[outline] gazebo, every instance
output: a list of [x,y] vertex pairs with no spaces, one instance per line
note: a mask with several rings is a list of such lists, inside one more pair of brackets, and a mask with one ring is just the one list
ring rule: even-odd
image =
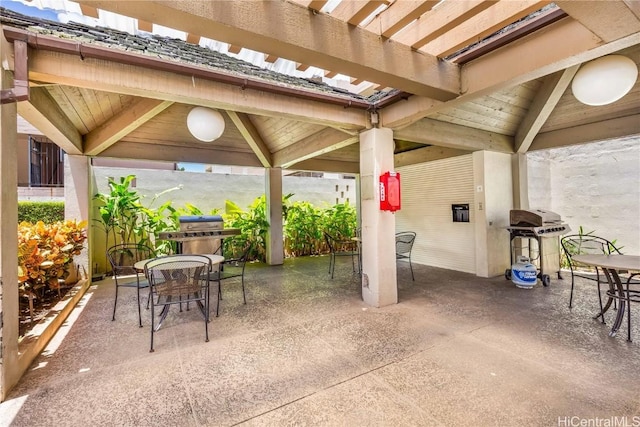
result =
[[[462,268],[484,278],[501,274],[510,257],[501,241],[510,208],[528,209],[526,155],[530,151],[621,138],[640,134],[640,86],[635,79],[624,92],[595,107],[577,99],[571,86],[577,74],[602,57],[623,57],[640,64],[640,8],[633,1],[341,1],[119,1],[77,1],[85,17],[111,12],[135,19],[135,34],[78,24],[47,21],[2,10],[2,122],[0,152],[0,202],[2,302],[2,397],[17,380],[17,306],[15,225],[17,221],[16,179],[18,115],[66,151],[69,167],[66,207],[69,216],[90,219],[91,159],[97,157],[176,161],[264,167],[271,228],[267,263],[282,264],[282,168],[358,174],[363,246],[363,300],[376,307],[397,303],[394,237],[396,222],[413,227],[412,219],[428,208],[414,190],[425,185],[424,165],[441,160],[436,171],[449,179],[451,186],[440,190],[470,203],[471,223],[465,228],[443,230],[454,244],[474,235],[467,248],[472,263]],[[267,63],[285,60],[300,71],[312,66],[324,71],[316,80],[297,78],[262,69],[204,47],[204,39],[222,43],[227,53],[247,49],[262,53]],[[380,175],[406,167],[403,203],[410,214],[401,218],[379,208]],[[199,140],[187,130],[187,116],[195,106],[221,111],[225,124],[223,135],[211,143]],[[156,24],[185,32],[183,40],[160,38],[148,34]],[[318,81],[338,75],[348,76],[348,85],[339,89]],[[452,202],[442,199],[445,212]]]

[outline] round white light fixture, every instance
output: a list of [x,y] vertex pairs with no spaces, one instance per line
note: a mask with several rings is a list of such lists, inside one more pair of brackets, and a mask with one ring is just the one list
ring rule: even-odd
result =
[[627,57],[620,55],[608,55],[583,64],[574,77],[572,83],[572,91],[577,100],[585,104],[593,106],[597,106],[609,104],[618,100],[628,93],[635,84],[638,74],[638,69],[634,61]]
[[187,120],[187,126],[191,134],[200,141],[209,142],[213,141],[221,136],[225,128],[225,122],[223,117],[218,111],[202,107],[195,107],[188,113]]

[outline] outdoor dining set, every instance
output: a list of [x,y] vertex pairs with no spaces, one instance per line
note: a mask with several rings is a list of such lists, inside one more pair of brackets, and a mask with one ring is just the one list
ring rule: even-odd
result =
[[[138,323],[142,328],[142,319],[140,299],[142,290],[148,289],[147,306],[151,312],[151,342],[150,351],[154,352],[154,333],[158,331],[166,317],[172,305],[179,305],[182,313],[184,305],[188,311],[192,302],[201,310],[205,326],[205,341],[208,341],[208,327],[211,305],[210,300],[212,283],[214,283],[216,303],[215,313],[218,317],[222,295],[221,281],[238,277],[241,282],[244,305],[246,301],[244,275],[246,262],[251,248],[251,243],[244,245],[238,257],[227,258],[217,254],[189,254],[181,253],[156,257],[154,250],[145,245],[137,243],[126,243],[112,246],[106,253],[111,265],[116,289],[112,319],[115,320],[119,287],[125,287],[137,289]],[[159,308],[158,318],[156,323],[156,312]]]

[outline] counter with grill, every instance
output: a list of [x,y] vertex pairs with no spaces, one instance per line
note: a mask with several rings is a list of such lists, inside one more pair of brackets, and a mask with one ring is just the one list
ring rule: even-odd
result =
[[169,240],[177,242],[177,253],[194,254],[222,254],[222,242],[224,238],[240,235],[240,230],[236,228],[224,228],[223,217],[216,215],[211,216],[183,216],[179,217],[180,230],[159,233],[158,239]]
[[[538,277],[544,286],[548,286],[550,282],[549,272],[557,272],[560,279],[560,262],[559,237],[571,231],[568,224],[564,223],[559,214],[541,209],[533,210],[510,210],[510,226],[506,228],[510,232],[511,262],[512,266],[515,258],[514,251],[528,249],[530,259],[537,262],[539,269]],[[511,280],[511,268],[505,270],[505,277]],[[537,248],[531,247],[534,240],[537,244]],[[531,256],[535,248],[538,256]],[[514,242],[519,242],[520,246],[514,246]],[[525,248],[523,240],[527,243]]]

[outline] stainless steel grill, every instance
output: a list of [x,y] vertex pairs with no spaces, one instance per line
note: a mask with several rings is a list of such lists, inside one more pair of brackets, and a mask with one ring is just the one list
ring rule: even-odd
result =
[[534,210],[510,210],[510,226],[506,228],[511,232],[512,237],[527,237],[556,237],[567,233],[571,230],[568,224],[562,222],[560,215],[556,213],[543,210],[538,209]]
[[[522,252],[524,245],[514,248],[514,239],[528,239],[529,243],[526,248],[532,261],[538,261],[539,271],[538,275],[544,286],[548,286],[550,282],[549,272],[557,272],[560,279],[560,255],[558,237],[571,231],[569,225],[563,222],[559,214],[549,211],[537,209],[533,210],[510,210],[510,226],[505,228],[510,232],[511,260],[512,266],[515,258],[514,250]],[[535,240],[537,244],[537,257],[532,257],[531,240]],[[505,276],[509,279],[511,275],[511,269],[506,269]]]
[[183,216],[179,217],[179,231],[164,232],[159,234],[159,239],[170,240],[178,242],[178,252],[189,254],[207,254],[222,253],[221,249],[222,241],[225,237],[235,236],[240,234],[240,230],[235,228],[224,229],[224,223],[222,217],[216,215],[214,216]]

